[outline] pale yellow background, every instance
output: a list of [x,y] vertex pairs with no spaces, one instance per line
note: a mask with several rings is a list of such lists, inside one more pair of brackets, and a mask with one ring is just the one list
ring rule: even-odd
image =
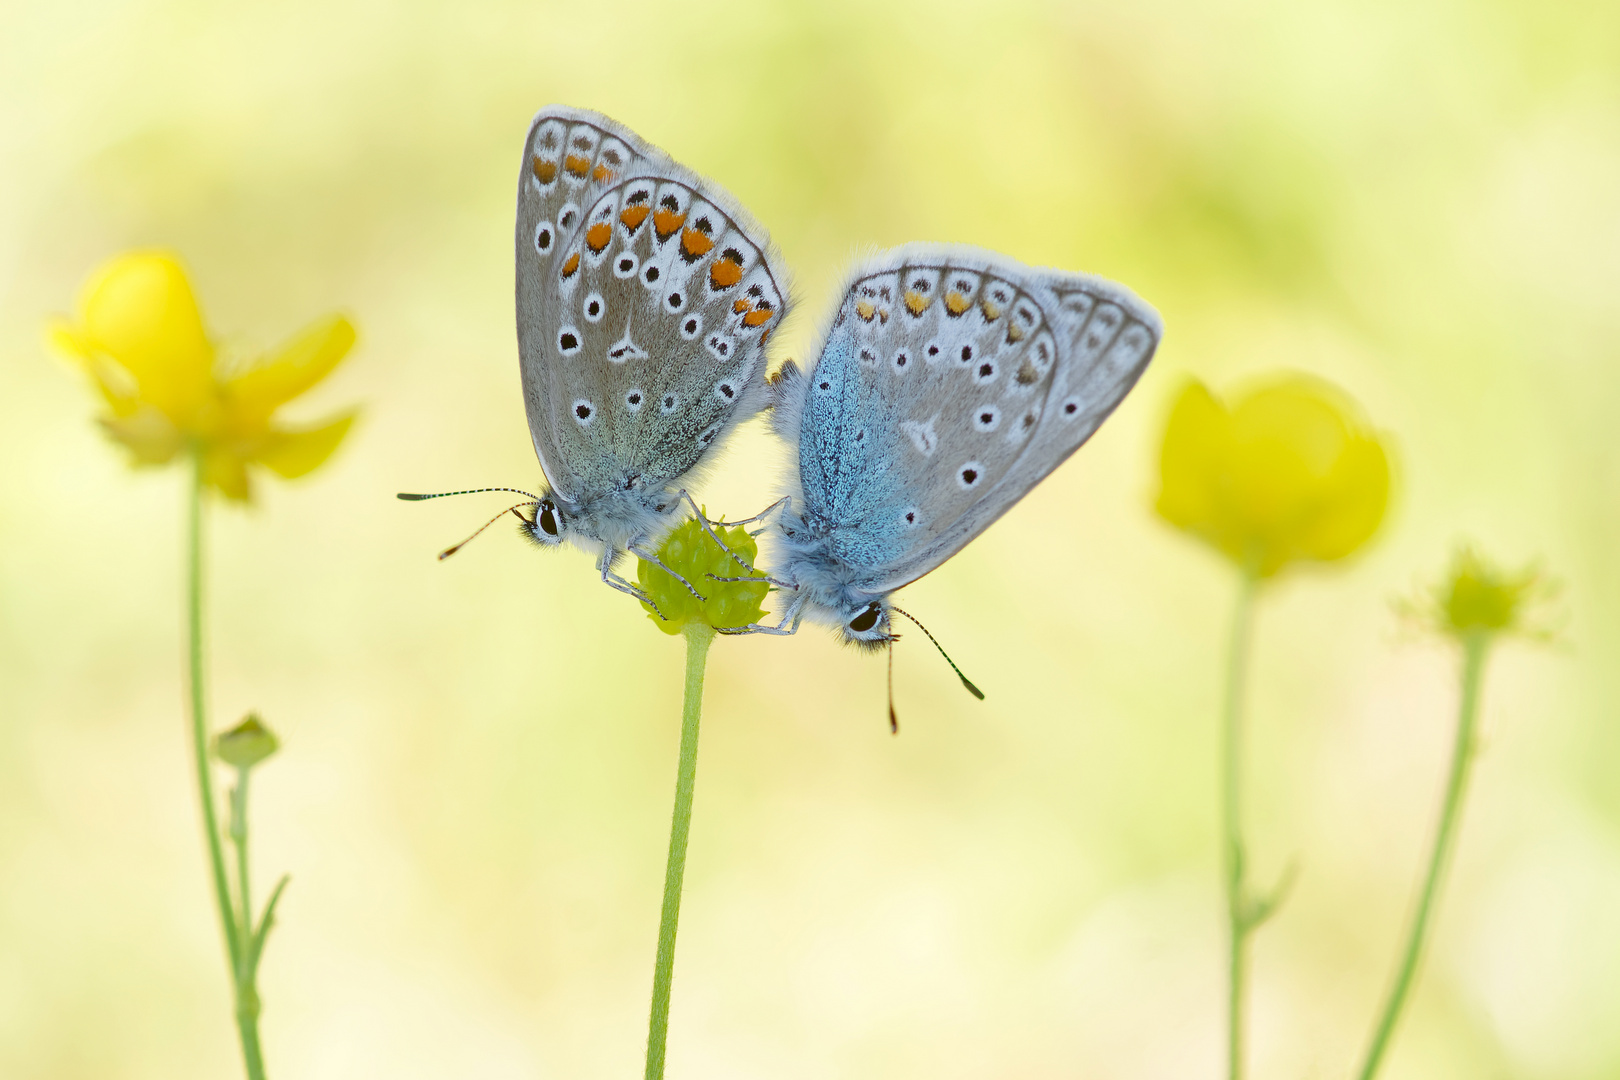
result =
[[[394,491],[540,482],[520,404],[511,304],[514,179],[528,117],[550,100],[603,109],[730,188],[771,229],[795,275],[801,310],[777,355],[802,355],[843,268],[859,249],[917,239],[968,242],[1125,281],[1164,312],[1168,338],[1150,373],[1094,442],[948,566],[902,595],[989,694],[973,702],[915,633],[897,653],[901,737],[886,732],[882,665],[822,635],[720,642],[713,653],[670,1041],[671,1078],[1206,1078],[1219,1074],[1221,972],[1212,737],[1230,571],[1151,516],[1155,447],[1170,396],[1189,372],[1224,390],[1280,366],[1321,374],[1350,390],[1394,443],[1399,482],[1387,526],[1364,557],[1281,584],[1260,613],[1250,762],[1255,871],[1266,882],[1297,858],[1299,886],[1255,949],[1252,1074],[1259,1079],[1348,1075],[1384,984],[1437,800],[1454,705],[1453,658],[1400,626],[1389,605],[1470,536],[1508,561],[1541,557],[1564,583],[1564,648],[1504,647],[1490,671],[1480,763],[1433,949],[1386,1073],[1394,1079],[1620,1076],[1620,436],[1620,19],[1607,4],[1164,0],[1142,4],[439,4],[10,2],[0,23],[0,1077],[170,1080],[239,1075],[188,767],[180,676],[180,473],[132,473],[96,430],[84,381],[43,350],[39,327],[102,258],[133,245],[172,245],[189,262],[213,330],[242,348],[267,345],[333,307],[353,313],[362,344],[294,419],[362,402],[364,419],[329,468],[211,518],[212,699],[221,725],[256,707],[286,741],[253,792],[258,881],[294,874],[263,972],[266,1053],[277,1079],[639,1076],[674,763],[681,651],[573,552],[539,553],[502,526],[444,565],[432,557],[500,507],[493,497],[408,506]],[[711,510],[748,514],[768,502],[774,461],[764,432],[747,431],[705,493]]]

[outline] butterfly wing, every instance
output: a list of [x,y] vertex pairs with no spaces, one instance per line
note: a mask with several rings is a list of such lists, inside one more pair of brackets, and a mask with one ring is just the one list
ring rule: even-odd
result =
[[829,329],[822,351],[801,392],[799,480],[806,507],[833,526],[833,555],[856,570],[863,588],[887,592],[925,575],[982,531],[1086,441],[1140,376],[1163,333],[1157,314],[1125,289],[1093,277],[1030,268],[994,253],[957,246],[913,245],[891,251],[857,269]]
[[555,107],[540,112],[526,142],[516,225],[518,330],[526,407],[538,457],[550,481],[570,500],[681,478],[733,426],[755,413],[763,402],[764,343],[787,313],[787,294],[774,273],[768,236],[725,191],[685,169],[617,123],[594,113]]
[[572,499],[580,493],[579,475],[564,470],[550,404],[556,395],[553,352],[541,344],[556,339],[559,322],[556,306],[549,298],[553,267],[561,265],[558,253],[570,245],[583,226],[584,208],[594,203],[599,194],[629,170],[667,164],[667,156],[610,119],[590,111],[555,105],[542,109],[534,118],[526,138],[520,170],[515,232],[517,329],[525,404],[535,450],[549,481],[564,495]]

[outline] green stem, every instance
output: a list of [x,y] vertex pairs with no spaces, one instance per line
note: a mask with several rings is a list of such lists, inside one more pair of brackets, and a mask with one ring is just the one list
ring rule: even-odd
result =
[[194,452],[188,498],[188,574],[187,601],[189,682],[193,754],[215,898],[222,926],[235,1000],[237,1021],[247,1074],[250,1080],[265,1080],[257,1029],[257,999],[250,983],[243,983],[246,936],[251,930],[251,918],[244,898],[243,915],[240,924],[233,909],[218,822],[209,760],[203,667],[202,602],[203,583],[202,564],[202,457]]
[[668,855],[650,1013],[645,1080],[663,1080],[675,945],[693,801],[703,686],[707,653],[715,632],[706,624],[689,623],[686,628],[687,652],[682,728],[677,784]]
[[195,457],[189,494],[188,543],[188,646],[192,741],[205,835],[207,842],[216,901],[219,910],[233,983],[240,965],[241,947],[239,931],[233,912],[217,818],[209,759],[203,668],[202,612],[202,465],[200,457]]
[[1359,1074],[1360,1080],[1370,1080],[1377,1072],[1416,974],[1439,886],[1455,846],[1456,828],[1475,748],[1479,699],[1489,639],[1485,633],[1474,633],[1465,638],[1459,715],[1446,789],[1424,881],[1412,919],[1394,980],[1386,999]]
[[239,995],[237,1010],[237,1024],[248,1076],[253,1080],[266,1080],[257,1025],[259,1008],[256,993],[250,986],[245,995]]
[[238,875],[239,926],[243,929],[236,985],[236,1018],[249,1080],[264,1080],[265,1074],[257,1024],[261,1008],[256,986],[256,978],[260,941],[255,931],[250,887],[247,818],[249,767],[238,767],[236,784],[232,791],[230,834],[235,851]]
[[[254,923],[249,876],[247,819],[248,786],[250,769],[238,767],[236,784],[231,791],[231,811],[229,834],[234,848],[238,874],[237,900],[239,905],[236,917],[245,942],[251,942],[254,936]],[[238,986],[251,982],[252,951],[251,946],[240,949],[236,979]]]
[[1258,924],[1248,896],[1245,877],[1245,858],[1240,809],[1241,751],[1241,718],[1253,621],[1253,604],[1259,583],[1258,575],[1246,571],[1241,579],[1231,624],[1221,736],[1223,863],[1228,920],[1228,1078],[1240,1080],[1243,1068],[1243,1045],[1248,937]]

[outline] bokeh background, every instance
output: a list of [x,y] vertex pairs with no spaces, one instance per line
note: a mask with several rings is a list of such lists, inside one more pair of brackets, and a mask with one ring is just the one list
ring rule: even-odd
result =
[[[105,256],[133,246],[171,245],[189,262],[214,332],[243,349],[268,345],[334,307],[355,316],[361,348],[292,418],[363,402],[363,422],[326,470],[211,518],[212,699],[219,724],[259,708],[286,744],[254,782],[257,877],[293,873],[262,975],[266,1048],[275,1077],[625,1077],[640,1069],[677,739],[681,651],[572,552],[540,553],[500,528],[443,565],[432,556],[499,508],[473,499],[408,506],[393,492],[539,482],[519,397],[511,296],[513,182],[528,118],[549,100],[603,109],[727,186],[774,231],[803,305],[777,356],[801,356],[842,270],[860,249],[918,239],[967,242],[1123,280],[1163,311],[1169,335],[1148,376],[1090,445],[946,567],[903,594],[990,697],[972,701],[918,635],[897,653],[900,737],[887,734],[883,665],[821,635],[720,642],[713,652],[672,1020],[671,1077],[1214,1078],[1221,1058],[1222,943],[1215,841],[1214,730],[1230,568],[1152,518],[1156,445],[1170,398],[1190,372],[1225,390],[1282,367],[1319,374],[1353,393],[1397,448],[1397,500],[1375,545],[1343,568],[1294,575],[1261,611],[1251,726],[1250,815],[1258,880],[1299,859],[1298,887],[1255,948],[1253,1076],[1342,1077],[1352,1070],[1389,971],[1437,803],[1454,711],[1454,658],[1390,611],[1466,537],[1511,563],[1539,558],[1564,582],[1561,647],[1505,646],[1489,674],[1482,754],[1433,948],[1385,1074],[1391,1078],[1593,1078],[1620,1075],[1620,437],[1620,7],[1572,3],[1153,0],[1138,4],[421,4],[85,0],[7,4],[0,66],[0,1076],[110,1080],[233,1076],[239,1071],[188,766],[180,664],[182,474],[130,472],[95,428],[83,378],[45,351],[40,328]],[[710,508],[743,515],[767,502],[776,459],[763,431],[746,431],[705,493]]]

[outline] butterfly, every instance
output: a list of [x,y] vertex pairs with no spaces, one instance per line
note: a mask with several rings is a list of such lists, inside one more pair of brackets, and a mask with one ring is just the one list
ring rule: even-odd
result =
[[773,425],[793,453],[774,531],[779,554],[768,575],[790,597],[779,624],[735,628],[734,632],[795,633],[804,618],[839,627],[845,642],[875,648],[893,642],[891,594],[938,567],[988,527],[1087,440],[1139,379],[1163,335],[1159,314],[1124,287],[1089,275],[1029,267],[994,252],[963,246],[913,244],[878,254],[853,270],[808,373],[789,360],[772,380]]
[[766,406],[765,343],[788,314],[789,300],[768,235],[727,192],[687,169],[619,123],[588,110],[549,105],[535,116],[525,141],[520,169],[515,231],[517,332],[524,399],[533,444],[548,485],[518,508],[526,536],[547,547],[568,541],[594,554],[603,582],[650,603],[643,591],[614,572],[614,565],[627,551],[663,567],[653,550],[685,504],[698,511],[684,487],[731,431]]

